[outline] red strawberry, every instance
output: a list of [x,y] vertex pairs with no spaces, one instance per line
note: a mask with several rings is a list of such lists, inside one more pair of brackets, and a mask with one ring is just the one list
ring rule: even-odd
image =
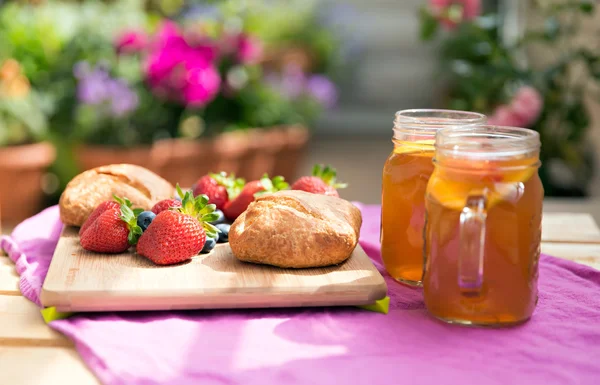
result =
[[103,206],[110,206],[94,217],[90,216],[82,228],[84,229],[80,236],[80,244],[86,250],[103,253],[121,253],[125,251],[132,245],[136,243],[138,238],[142,233],[141,229],[137,224],[137,216],[143,210],[139,209],[132,210],[130,201],[126,199],[122,200],[116,197],[115,198],[120,205],[116,207],[106,204]]
[[234,220],[246,210],[250,204],[254,201],[255,197],[263,194],[276,192],[288,188],[289,186],[281,176],[274,177],[271,181],[266,173],[262,179],[247,183],[239,194],[225,205],[223,209],[224,214],[229,220]]
[[178,185],[177,187],[178,193],[183,197],[181,207],[174,210],[164,210],[157,215],[140,238],[137,244],[137,253],[149,259],[159,265],[167,265],[179,263],[190,259],[201,251],[205,243],[207,235],[213,238],[217,236],[218,229],[213,226],[209,222],[217,219],[218,215],[214,213],[215,204],[208,204],[208,196],[202,195],[195,198],[191,192],[182,193]]
[[118,209],[121,207],[117,201],[106,201],[99,204],[96,208],[88,217],[81,227],[79,233],[80,237],[89,226],[92,223],[105,211],[112,208]]
[[167,210],[171,208],[177,208],[181,207],[181,201],[180,201],[176,199],[165,199],[158,202],[152,207],[151,211],[155,214],[157,215],[163,211]]
[[241,178],[236,179],[234,173],[228,176],[226,172],[222,172],[218,174],[212,173],[204,176],[197,181],[193,189],[194,196],[202,195],[203,194],[209,196],[209,202],[216,205],[217,208],[222,210],[224,206],[229,199],[229,197],[238,195],[244,185],[245,181]]
[[292,186],[292,190],[300,190],[312,193],[339,197],[338,189],[347,187],[347,184],[343,183],[336,183],[336,170],[329,166],[315,165],[313,169],[312,176],[305,176],[298,179]]

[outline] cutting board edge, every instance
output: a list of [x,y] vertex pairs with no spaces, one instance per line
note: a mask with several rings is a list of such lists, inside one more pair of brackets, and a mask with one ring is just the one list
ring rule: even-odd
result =
[[62,295],[58,292],[42,290],[42,304],[47,307],[54,306],[58,311],[73,312],[88,312],[178,310],[211,309],[237,309],[270,308],[312,307],[335,306],[351,306],[371,304],[387,296],[387,285],[382,277],[382,282],[367,291],[350,291],[324,294],[317,292],[310,294],[304,293],[290,294],[264,294],[258,299],[253,302],[247,300],[252,297],[254,293],[226,293],[210,295],[183,295],[158,297],[149,295],[141,297],[139,292],[134,296],[121,296],[113,295],[109,297],[96,293],[100,302],[94,301],[95,297],[83,292],[78,295]]

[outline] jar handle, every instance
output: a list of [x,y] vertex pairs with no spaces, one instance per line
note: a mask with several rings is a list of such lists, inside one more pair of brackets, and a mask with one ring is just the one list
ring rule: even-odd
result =
[[467,199],[466,204],[461,213],[460,218],[460,241],[458,261],[459,264],[458,269],[459,274],[458,281],[459,286],[463,294],[472,295],[477,295],[481,290],[483,283],[484,252],[487,214],[487,201],[484,195],[470,195]]

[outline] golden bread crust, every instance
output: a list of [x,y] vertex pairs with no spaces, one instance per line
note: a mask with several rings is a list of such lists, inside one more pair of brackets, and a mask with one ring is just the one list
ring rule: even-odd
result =
[[292,190],[287,190],[265,195],[255,200],[241,216],[237,218],[230,228],[229,243],[234,255],[241,261],[272,265],[285,268],[302,268],[327,266],[341,263],[350,257],[358,242],[362,218],[360,210],[349,202],[340,198]]
[[114,164],[99,167],[86,171],[78,175],[71,180],[62,194],[59,203],[61,220],[65,225],[81,226],[96,207],[104,201],[113,199],[113,194],[123,198],[127,198],[132,202],[134,207],[150,210],[154,204],[160,200],[174,197],[174,187],[167,181],[151,171],[143,167],[129,164]]

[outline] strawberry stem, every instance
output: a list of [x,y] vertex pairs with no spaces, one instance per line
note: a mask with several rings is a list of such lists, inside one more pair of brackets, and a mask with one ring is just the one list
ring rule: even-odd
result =
[[329,165],[324,166],[320,164],[316,164],[313,168],[312,173],[313,176],[321,178],[325,183],[337,189],[347,188],[347,183],[337,183],[337,170]]
[[227,191],[229,200],[232,200],[238,196],[243,188],[245,184],[245,180],[242,178],[236,178],[234,173],[229,174],[229,175],[225,172],[221,172],[217,174],[215,173],[210,173],[209,176],[215,180],[220,185],[225,187]]
[[130,245],[135,245],[143,232],[141,228],[137,225],[137,217],[145,210],[138,208],[132,210],[132,203],[126,198],[121,198],[113,195],[114,199],[120,204],[120,219],[126,223],[129,231],[128,237],[128,241]]
[[184,194],[181,190],[180,186],[177,184],[176,188],[178,193],[182,196],[182,206],[176,210],[197,219],[203,227],[208,237],[215,238],[220,231],[220,230],[208,222],[218,219],[219,215],[214,212],[216,209],[216,205],[212,204],[208,204],[209,199],[207,195],[202,194],[195,197],[191,191],[188,191]]
[[269,193],[273,193],[278,191],[285,190],[289,188],[289,184],[285,180],[284,176],[277,176],[271,179],[269,177],[266,172],[260,180],[264,190],[256,193],[254,195],[255,198],[263,195]]

